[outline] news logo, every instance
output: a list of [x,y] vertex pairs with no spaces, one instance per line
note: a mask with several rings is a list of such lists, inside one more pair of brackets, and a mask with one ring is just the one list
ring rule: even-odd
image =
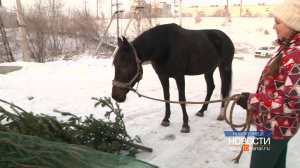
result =
[[238,132],[234,131],[224,131],[225,136],[228,140],[228,146],[229,146],[231,150],[237,151],[242,149],[245,153],[246,152],[254,150],[262,151],[266,151],[270,150],[270,146],[272,133],[271,131],[242,131]]

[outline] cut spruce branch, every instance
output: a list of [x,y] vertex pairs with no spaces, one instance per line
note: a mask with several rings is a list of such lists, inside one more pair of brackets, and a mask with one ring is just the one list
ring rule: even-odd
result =
[[[141,143],[141,139],[137,136],[135,138],[131,138],[127,132],[121,111],[118,104],[113,104],[110,98],[105,97],[103,98],[93,98],[91,99],[96,100],[95,107],[102,106],[100,107],[108,109],[104,115],[109,120],[105,121],[100,119],[95,119],[92,114],[89,116],[85,116],[85,118],[79,117],[69,112],[64,112],[57,110],[53,111],[65,117],[64,120],[59,121],[55,116],[51,116],[44,114],[39,114],[35,115],[34,113],[26,111],[20,107],[4,100],[0,99],[0,131],[9,132],[41,137],[46,140],[75,144],[84,145],[101,151],[113,153],[119,153],[122,151],[129,151],[130,155],[135,155],[135,153],[130,153],[134,147],[134,149],[141,149],[150,152],[154,151],[152,149],[135,143]],[[109,119],[114,116],[113,120]],[[10,110],[4,109],[6,108],[10,108]],[[6,106],[1,106],[2,104]]]

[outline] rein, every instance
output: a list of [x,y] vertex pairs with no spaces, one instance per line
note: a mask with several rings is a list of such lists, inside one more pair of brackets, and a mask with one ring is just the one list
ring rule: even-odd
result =
[[[247,129],[251,124],[251,115],[248,115],[251,112],[247,111],[247,114],[246,122],[242,124],[234,124],[233,121],[233,110],[237,100],[243,95],[241,94],[237,94],[233,95],[230,97],[223,99],[207,101],[201,101],[197,102],[193,101],[177,101],[167,100],[155,98],[141,94],[135,89],[130,87],[127,89],[129,89],[135,93],[140,97],[143,97],[152,100],[168,103],[181,104],[208,104],[212,103],[225,102],[224,110],[225,112],[224,116],[225,118],[226,123],[230,125],[233,131],[243,131]],[[230,103],[230,101],[233,101],[230,108],[229,118],[227,118],[227,115],[226,115],[228,107]],[[242,128],[241,130],[237,130],[237,128]]]

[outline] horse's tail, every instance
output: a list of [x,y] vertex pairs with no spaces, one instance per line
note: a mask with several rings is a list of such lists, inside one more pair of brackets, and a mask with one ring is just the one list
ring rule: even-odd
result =
[[[233,59],[235,51],[234,45],[232,41],[228,35],[223,32],[222,33],[222,55],[226,57],[230,57],[232,59]],[[229,58],[225,58],[227,59]]]
[[223,59],[220,64],[219,67],[219,69],[222,81],[221,93],[223,97],[224,98],[229,96],[230,94],[232,83],[232,63],[235,51],[234,45],[231,39],[223,32],[221,33],[222,35],[222,55]]
[[222,31],[218,30],[214,29],[216,30],[209,30],[208,32],[208,36],[215,48],[221,58],[221,61],[218,67],[220,72],[222,84],[221,89],[221,93],[223,98],[228,97],[230,93],[231,89],[232,81],[232,63],[235,51],[233,42],[232,41],[227,34],[226,34]]
[[221,62],[221,64],[219,66],[219,70],[221,78],[221,93],[223,98],[228,97],[230,95],[232,84],[232,63],[227,61],[223,61],[225,62]]

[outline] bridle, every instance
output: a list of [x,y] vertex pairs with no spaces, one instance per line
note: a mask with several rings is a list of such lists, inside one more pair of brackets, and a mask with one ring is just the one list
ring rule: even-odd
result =
[[129,89],[131,90],[135,90],[132,87],[133,82],[137,80],[139,78],[140,81],[142,78],[142,62],[138,57],[136,50],[133,45],[134,44],[130,43],[130,47],[131,47],[134,53],[135,58],[137,67],[137,71],[133,78],[128,82],[127,83],[114,80],[112,81],[112,85],[116,87]]

